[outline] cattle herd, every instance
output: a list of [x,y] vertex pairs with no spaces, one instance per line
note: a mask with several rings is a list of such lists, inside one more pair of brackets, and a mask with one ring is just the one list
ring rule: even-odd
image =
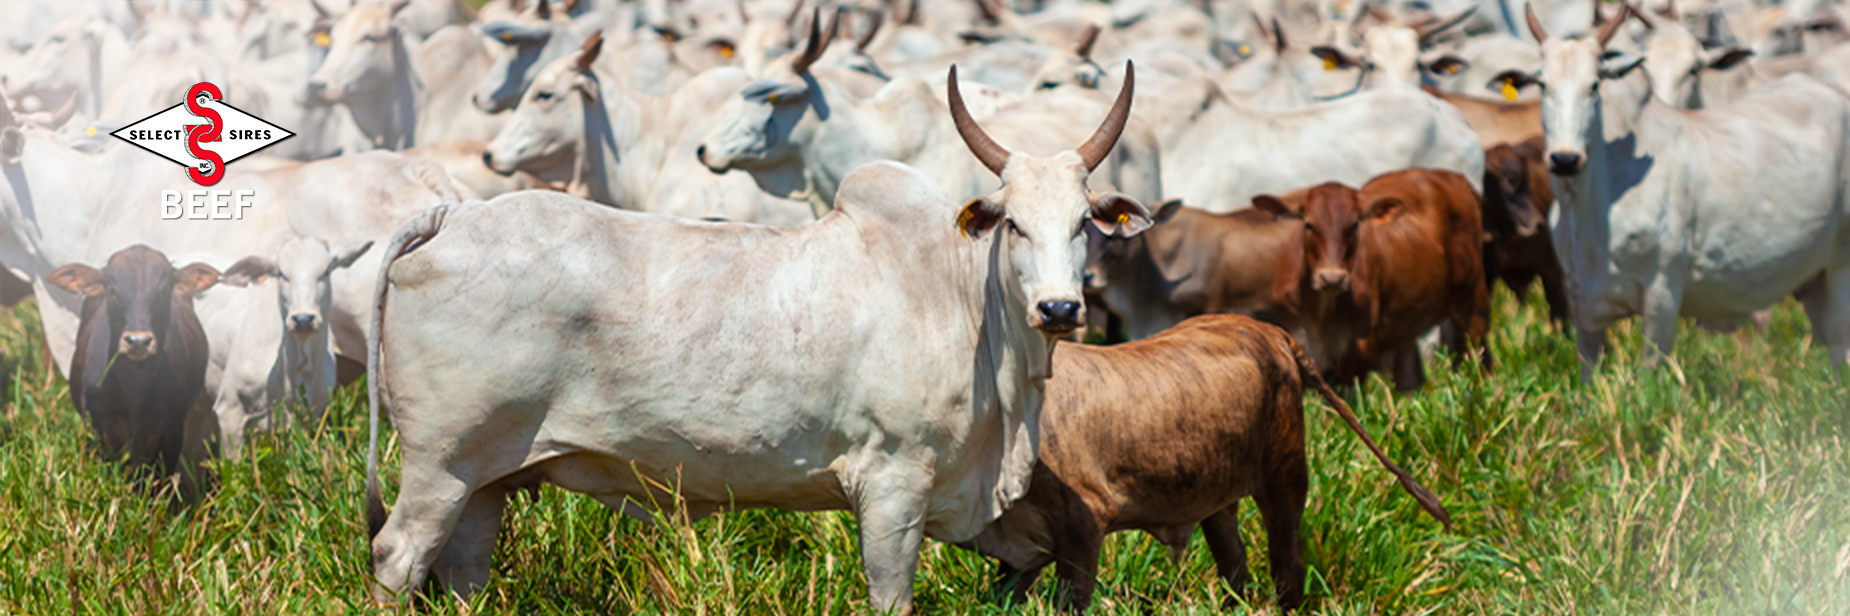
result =
[[[1264,518],[1276,602],[1289,611],[1305,596],[1300,523],[1308,491],[1304,391],[1323,397],[1423,509],[1449,528],[1441,501],[1388,458],[1333,389],[1377,372],[1401,391],[1419,389],[1435,347],[1474,371],[1492,371],[1490,286],[1501,279],[1521,296],[1538,279],[1556,326],[1574,337],[1589,380],[1615,320],[1640,315],[1647,365],[1671,350],[1680,317],[1732,329],[1793,295],[1838,368],[1850,357],[1850,36],[1840,2],[1512,0],[386,0],[43,0],[0,4],[0,257],[11,296],[36,295],[48,350],[105,454],[205,490],[203,459],[238,456],[247,431],[282,429],[325,413],[343,363],[366,368],[371,414],[366,497],[374,600],[399,602],[431,578],[465,595],[486,585],[508,495],[549,483],[645,519],[667,498],[697,517],[746,507],[853,512],[872,605],[909,613],[921,542],[928,537],[982,552],[1000,562],[999,590],[1020,596],[1049,563],[1072,607],[1088,605],[1105,534],[1141,528],[1179,553],[1200,526],[1226,583],[1243,592],[1250,581],[1237,504],[1250,495]],[[198,82],[219,86],[225,102],[295,134],[229,167],[214,189],[251,191],[253,204],[236,220],[163,220],[160,191],[198,189],[180,168],[109,133],[183,101]],[[395,425],[403,472],[389,515],[379,489],[379,413]]]

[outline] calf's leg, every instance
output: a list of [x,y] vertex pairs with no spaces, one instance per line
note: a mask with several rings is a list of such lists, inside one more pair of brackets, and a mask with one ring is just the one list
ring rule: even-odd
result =
[[1308,468],[1301,445],[1294,451],[1277,452],[1268,462],[1266,476],[1270,478],[1255,497],[1267,529],[1268,551],[1275,594],[1281,609],[1292,612],[1304,601],[1305,567],[1303,560],[1303,544],[1299,532],[1308,490]]
[[1060,606],[1082,614],[1089,608],[1095,590],[1099,556],[1105,534],[1102,528],[1068,525],[1056,532],[1054,552],[1056,572],[1059,579],[1058,597]]
[[[1239,508],[1241,503],[1237,500],[1225,509],[1202,521],[1201,525],[1208,548],[1215,561],[1218,575],[1228,586],[1232,593],[1249,602],[1253,599],[1250,588],[1252,580],[1247,561],[1247,553],[1240,534]],[[1230,597],[1225,606],[1228,610],[1236,606],[1237,601]]]

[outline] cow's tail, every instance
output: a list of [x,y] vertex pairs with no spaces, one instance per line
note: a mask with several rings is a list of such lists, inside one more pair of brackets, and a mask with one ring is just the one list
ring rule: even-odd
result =
[[451,204],[445,203],[419,212],[404,223],[384,252],[375,291],[370,335],[367,339],[367,378],[369,394],[369,441],[367,457],[366,520],[370,538],[376,537],[384,525],[387,518],[378,477],[379,443],[379,414],[381,394],[385,384],[380,378],[381,344],[387,293],[390,287],[389,271],[393,262],[435,236],[441,227]]
[[1400,484],[1419,504],[1425,511],[1441,522],[1446,530],[1450,530],[1452,523],[1449,513],[1441,504],[1439,498],[1421,485],[1389,458],[1366,431],[1350,408],[1332,389],[1322,377],[1304,350],[1288,334],[1283,337],[1294,354],[1302,380],[1306,385],[1313,386],[1329,405],[1333,407],[1385,468],[1395,476]]

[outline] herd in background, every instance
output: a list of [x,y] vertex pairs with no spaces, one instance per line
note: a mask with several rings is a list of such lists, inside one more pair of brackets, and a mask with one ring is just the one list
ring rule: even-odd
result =
[[[967,0],[493,0],[475,10],[455,0],[103,1],[0,3],[0,296],[37,295],[49,352],[108,455],[173,471],[240,448],[245,433],[319,416],[346,362],[371,371],[374,440],[367,493],[377,599],[389,602],[435,575],[464,594],[485,584],[506,494],[547,481],[639,516],[664,483],[699,513],[753,506],[854,511],[874,604],[908,609],[919,541],[925,536],[978,549],[1002,562],[1001,587],[1019,595],[1051,561],[1075,605],[1087,604],[1103,533],[1142,528],[1179,551],[1201,525],[1226,582],[1242,592],[1250,580],[1238,529],[1238,498],[1253,496],[1266,520],[1277,600],[1288,609],[1302,601],[1303,390],[1321,392],[1429,514],[1450,525],[1440,501],[1388,459],[1329,388],[1378,371],[1402,390],[1418,389],[1433,340],[1488,372],[1489,286],[1500,279],[1520,296],[1539,278],[1553,321],[1574,334],[1589,379],[1613,321],[1642,315],[1647,363],[1671,349],[1679,316],[1725,330],[1794,295],[1839,368],[1850,358],[1850,183],[1850,47],[1843,5],[1828,0],[1596,3],[1590,0]],[[178,101],[195,82],[218,83],[230,104],[297,134],[231,167],[217,189],[256,191],[255,204],[241,220],[157,221],[154,194],[184,184],[180,170],[107,134]],[[390,517],[377,491],[377,414],[383,406],[398,426],[405,473]],[[1123,345],[1066,345],[1090,328]]]

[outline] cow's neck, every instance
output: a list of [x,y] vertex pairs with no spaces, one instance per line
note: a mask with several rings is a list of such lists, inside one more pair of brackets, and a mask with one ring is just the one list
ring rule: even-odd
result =
[[1649,81],[1641,69],[1622,79],[1602,82],[1600,96],[1591,107],[1588,128],[1582,136],[1587,158],[1580,173],[1567,177],[1550,175],[1559,207],[1551,226],[1559,260],[1569,278],[1569,288],[1597,294],[1606,273],[1609,259],[1612,209],[1627,192],[1641,183],[1656,164],[1648,150],[1654,140],[1663,136],[1664,123],[1677,113],[1651,96]]
[[[585,125],[578,147],[579,157],[575,164],[572,181],[575,191],[580,191],[590,199],[628,209],[641,210],[649,209],[643,201],[649,188],[650,170],[642,161],[659,159],[647,156],[639,150],[645,125],[643,120],[649,116],[651,99],[615,84],[606,87],[607,81],[594,72],[588,75],[599,95],[595,101],[581,95]],[[619,139],[617,135],[628,135],[629,139]]]
[[[1009,254],[1010,237],[998,229],[991,232],[989,242],[977,245],[974,275],[982,277],[982,307],[977,341],[976,376],[977,391],[990,394],[977,396],[976,422],[989,423],[1002,441],[989,448],[1000,456],[993,497],[998,504],[1005,504],[1024,494],[1038,441],[1039,412],[1050,371],[1053,342],[1028,324],[1027,299],[1022,293],[1018,272],[1014,271]],[[999,508],[989,514],[992,519],[1001,513]]]
[[403,34],[392,37],[392,55],[393,67],[388,85],[354,97],[358,99],[347,105],[356,124],[372,143],[374,147],[396,151],[401,151],[418,145],[418,114],[425,92]]
[[298,338],[292,333],[285,331],[285,342],[279,346],[279,361],[283,366],[286,395],[292,402],[305,398],[311,408],[319,408],[328,393],[319,385],[324,382],[323,376],[325,372],[332,369],[329,334],[325,328],[319,332],[305,338]]

